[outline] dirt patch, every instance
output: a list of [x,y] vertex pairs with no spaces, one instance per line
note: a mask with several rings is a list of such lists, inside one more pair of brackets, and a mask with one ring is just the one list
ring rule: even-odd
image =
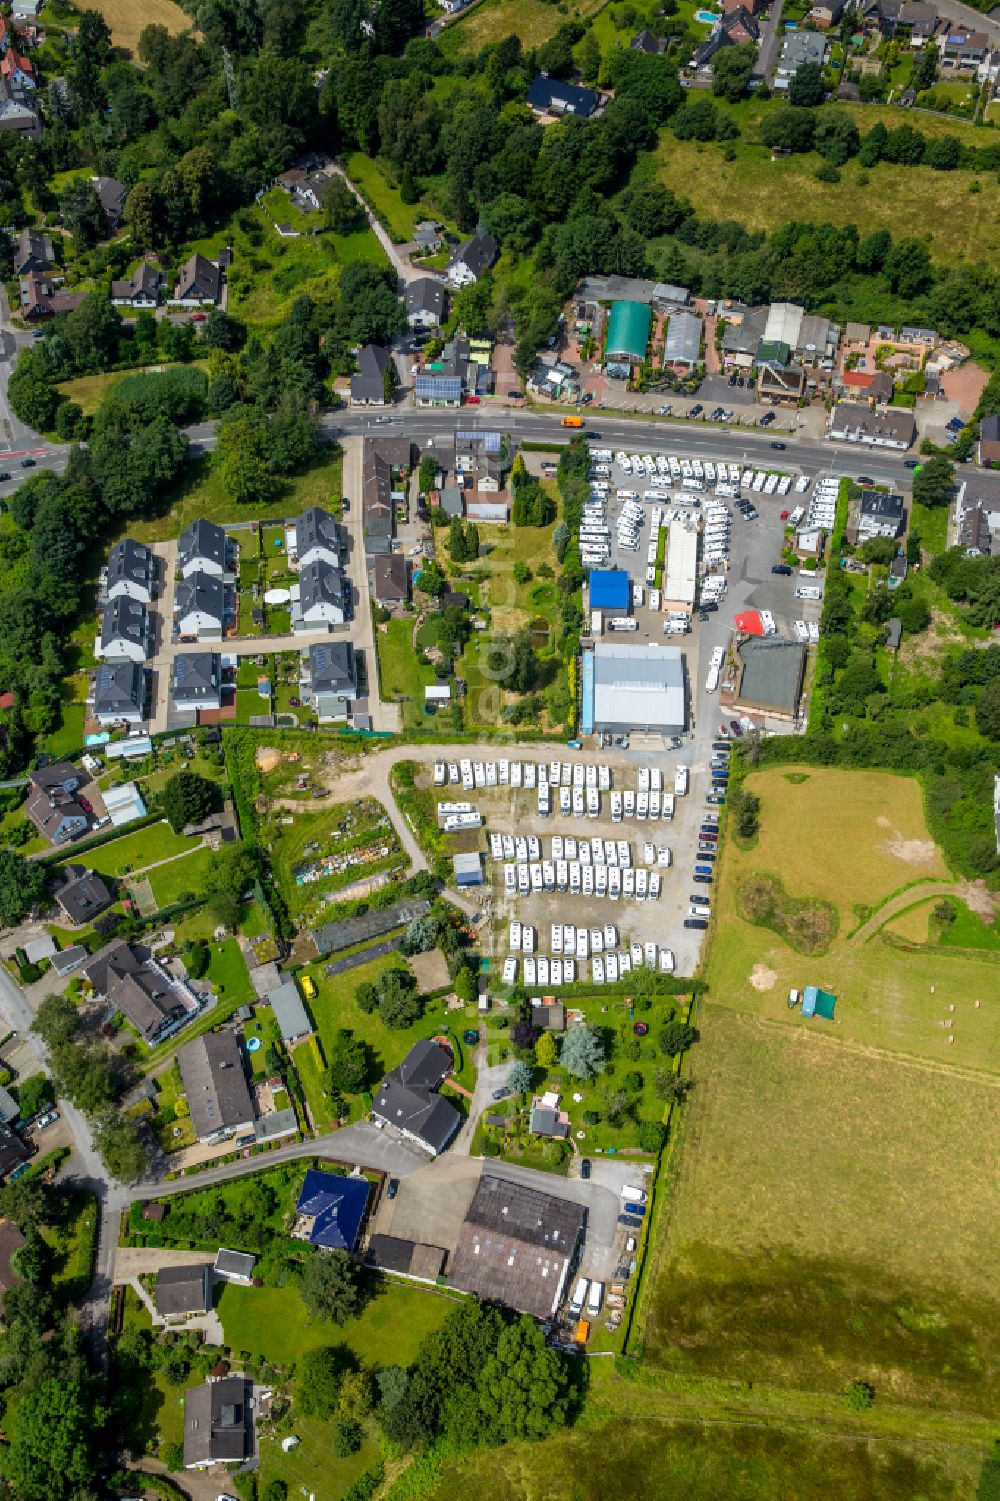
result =
[[450,977],[446,960],[440,949],[434,949],[428,952],[411,956],[408,960],[409,966],[416,979],[421,993],[428,994],[449,985]]
[[888,854],[910,865],[918,865],[932,863],[937,859],[937,848],[933,841],[914,839],[898,839],[884,842],[884,848]]
[[266,774],[274,770],[280,765],[282,758],[282,752],[274,747],[260,746],[256,752],[256,760],[258,768],[262,773]]
[[905,638],[899,655],[902,666],[911,667],[917,664],[927,666],[934,665],[947,648],[961,642],[965,639],[955,625],[953,618],[946,612],[932,606],[930,625],[926,631]]
[[765,992],[773,988],[777,980],[777,973],[763,964],[759,963],[754,965],[750,978],[750,982],[754,989],[760,992]]
[[969,908],[973,912],[988,923],[992,922],[996,916],[997,906],[997,896],[987,888],[984,882],[966,883],[961,889],[961,898]]

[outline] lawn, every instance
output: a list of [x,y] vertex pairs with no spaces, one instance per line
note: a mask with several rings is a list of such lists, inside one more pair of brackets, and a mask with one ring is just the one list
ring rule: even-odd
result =
[[983,1123],[996,1114],[995,1083],[840,1046],[828,1034],[789,1031],[708,1001],[700,1013],[701,1042],[691,1056],[692,1092],[645,1331],[647,1357],[673,1372],[833,1391],[860,1377],[894,1400],[986,1413],[995,1409],[1000,1316],[992,1259],[993,1164],[983,1146]]
[[[286,315],[297,296],[308,295],[320,298],[329,294],[331,279],[335,279],[343,266],[362,259],[382,267],[386,261],[385,253],[369,226],[344,237],[327,232],[291,238],[280,237],[262,208],[243,211],[257,221],[252,242],[238,228],[228,236],[236,251],[233,269],[229,275],[230,311],[259,328],[272,327]],[[214,236],[211,243],[216,246],[220,236]],[[198,244],[187,249],[201,249]]]
[[[61,703],[59,727],[40,739],[39,748],[55,759],[59,759],[81,748],[84,742],[84,727],[87,715],[86,703],[67,698]],[[65,688],[73,695],[77,690],[77,678],[66,680]]]
[[197,895],[203,890],[206,876],[214,854],[208,847],[202,846],[150,872],[149,879],[157,909],[166,908],[188,894]]
[[86,865],[99,874],[113,876],[140,870],[160,860],[167,860],[200,847],[200,839],[186,838],[182,835],[175,835],[166,821],[163,820],[100,846],[86,853]]
[[[788,781],[788,773],[776,769],[752,776],[748,784],[762,799],[761,834],[753,850],[726,847],[705,974],[713,1000],[806,1034],[824,1031],[853,1046],[883,1048],[977,1069],[1000,1066],[1000,1039],[986,1009],[996,992],[996,973],[990,958],[961,950],[936,949],[934,974],[928,975],[926,954],[892,945],[876,933],[865,942],[854,941],[851,933],[894,892],[912,889],[912,904],[920,902],[922,881],[950,881],[940,853],[926,832],[917,780],[878,773],[811,769],[800,783]],[[749,923],[739,913],[738,894],[751,874],[779,872],[791,897],[819,897],[834,903],[839,913],[839,930],[827,954],[806,960],[769,928]],[[808,1020],[786,1006],[788,991],[811,982],[837,993],[836,1021]]]
[[191,18],[171,0],[96,0],[93,7],[103,16],[111,30],[113,45],[130,52],[135,52],[140,34],[145,27],[153,24],[163,26],[170,34],[177,34],[191,28]]
[[[412,240],[415,225],[425,218],[444,223],[435,205],[425,201],[410,205],[404,203],[397,185],[390,181],[381,165],[362,153],[354,152],[346,160],[346,170],[351,180],[359,189],[395,242],[404,243]],[[447,227],[454,230],[454,225],[449,223]]]
[[[168,361],[130,371],[109,372],[78,377],[59,383],[57,389],[65,396],[80,406],[85,416],[93,416],[106,395],[125,377],[150,371],[159,372],[180,367]],[[204,359],[190,362],[198,368],[207,369],[208,361]]]
[[342,453],[326,450],[305,473],[283,480],[277,499],[240,512],[222,481],[220,471],[207,459],[201,459],[191,466],[192,482],[174,496],[172,507],[166,514],[152,518],[130,522],[128,535],[147,543],[160,542],[176,537],[191,520],[201,517],[222,524],[237,520],[274,520],[298,514],[312,505],[332,505],[342,494]]
[[98,1206],[95,1196],[87,1190],[68,1186],[64,1188],[65,1211],[59,1225],[42,1229],[42,1236],[52,1256],[52,1278],[56,1295],[70,1302],[82,1296],[91,1282],[96,1245]]
[[[789,156],[772,161],[766,148],[738,141],[733,161],[724,160],[721,146],[679,141],[666,131],[658,151],[660,181],[691,201],[697,214],[702,218],[735,219],[753,230],[769,230],[787,218],[788,204],[794,203],[796,217],[802,221],[857,225],[863,234],[881,228],[899,232],[898,204],[906,201],[910,223],[923,225],[936,259],[951,263],[967,258],[971,245],[982,258],[995,258],[1000,252],[1000,225],[988,193],[970,193],[970,185],[978,174],[965,170],[943,173],[924,166],[910,167],[881,163],[867,170],[868,184],[862,193],[857,180],[861,169],[854,160],[842,169],[839,184],[822,183],[814,176],[821,159],[816,153]],[[878,115],[908,113],[866,108],[859,123],[861,130],[870,129]],[[975,128],[949,118],[943,129],[958,136]],[[920,116],[920,128],[934,135],[928,116]]]
[[254,996],[245,959],[236,938],[210,943],[210,962],[206,977],[216,988],[217,1000],[177,1037],[170,1038],[149,1052],[141,1062],[146,1072],[156,1069],[176,1052],[178,1046],[193,1039],[227,1019],[238,1006],[252,1001]]
[[539,0],[483,0],[480,4],[461,17],[457,23],[446,26],[439,37],[439,44],[445,53],[462,52],[478,52],[487,42],[494,42],[511,35],[517,35],[526,51],[551,38],[564,22],[575,20],[586,21],[601,10],[607,0],[579,0],[566,4],[563,10]]
[[[956,947],[987,950],[993,952],[1000,952],[1000,932],[995,923],[988,925],[983,918],[970,910],[965,904],[956,902],[952,904],[956,914],[954,921],[943,927],[941,942],[944,947]],[[1000,988],[1000,973],[997,973],[997,983]]]
[[381,693],[386,700],[402,703],[407,727],[412,728],[423,720],[423,688],[435,683],[436,675],[433,666],[418,663],[412,643],[414,623],[411,617],[403,616],[377,628],[376,637]]

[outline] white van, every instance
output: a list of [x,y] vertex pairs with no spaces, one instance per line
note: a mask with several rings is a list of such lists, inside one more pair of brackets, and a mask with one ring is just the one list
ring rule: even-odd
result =
[[600,1313],[603,1300],[604,1284],[594,1279],[590,1284],[587,1302],[587,1315],[592,1319],[596,1318]]
[[581,1315],[586,1304],[590,1287],[589,1279],[581,1276],[576,1283],[570,1301],[570,1312],[575,1316]]

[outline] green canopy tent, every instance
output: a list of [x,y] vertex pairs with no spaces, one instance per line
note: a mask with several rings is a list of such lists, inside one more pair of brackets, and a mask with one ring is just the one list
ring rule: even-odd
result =
[[802,1012],[803,1016],[810,1017],[817,1015],[824,1019],[833,1020],[837,996],[815,986],[806,986],[803,993]]

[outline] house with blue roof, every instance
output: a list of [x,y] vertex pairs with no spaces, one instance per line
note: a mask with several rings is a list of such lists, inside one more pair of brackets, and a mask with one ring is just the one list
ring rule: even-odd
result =
[[321,1248],[354,1252],[369,1196],[369,1182],[362,1177],[337,1175],[310,1168],[306,1173],[296,1207],[299,1218],[293,1234]]

